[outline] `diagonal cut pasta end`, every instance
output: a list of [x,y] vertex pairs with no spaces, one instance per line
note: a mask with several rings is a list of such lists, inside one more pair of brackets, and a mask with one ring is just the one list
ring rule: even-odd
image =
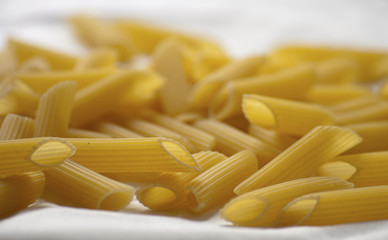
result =
[[318,176],[332,177],[339,178],[344,180],[348,180],[354,176],[358,170],[355,166],[349,163],[342,161],[332,161],[334,162],[330,162],[326,163],[319,167],[315,174]]
[[277,125],[277,120],[273,111],[269,105],[264,100],[259,98],[257,95],[245,94],[243,97],[243,102],[242,107],[244,115],[245,115],[249,122],[254,124],[254,125],[271,128],[275,128]]
[[135,194],[135,189],[128,185],[126,185],[121,188],[115,190],[108,193],[103,197],[100,200],[97,206],[97,209],[110,210],[114,211],[119,210],[127,205],[132,199]]
[[170,187],[157,184],[158,185],[151,186],[141,187],[137,189],[136,194],[137,199],[145,206],[151,209],[156,210],[161,210],[168,209],[177,199],[177,194]]
[[31,153],[26,159],[37,165],[44,168],[53,167],[58,165],[69,159],[70,157],[74,155],[76,151],[76,147],[72,144],[66,141],[59,138],[45,138],[34,147]]
[[200,172],[201,168],[197,162],[186,148],[177,142],[174,141],[170,139],[165,138],[161,138],[159,141],[160,144],[167,153],[180,164],[192,170],[192,171],[196,171]]

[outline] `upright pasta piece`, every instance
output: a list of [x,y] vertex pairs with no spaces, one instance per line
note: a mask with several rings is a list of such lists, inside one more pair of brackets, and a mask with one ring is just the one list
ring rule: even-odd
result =
[[212,208],[222,205],[234,196],[233,189],[236,186],[248,176],[253,173],[258,169],[257,160],[254,154],[248,150],[244,150],[232,156],[207,170],[196,177],[186,186],[186,189],[188,196],[189,205],[192,210],[197,213],[206,211]]
[[310,225],[329,225],[356,222],[388,219],[388,208],[386,207],[388,203],[388,185],[379,186],[359,188],[322,192],[305,195],[290,202],[284,209],[282,213],[277,220],[277,226]]
[[76,148],[70,143],[61,139],[55,138],[25,138],[27,139],[7,140],[0,141],[0,165],[2,166],[0,169],[0,175],[9,175],[41,170],[56,166],[73,156]]
[[374,121],[370,122],[365,122],[346,125],[346,126],[354,131],[363,138],[362,142],[353,148],[349,150],[345,153],[350,154],[368,152],[388,150],[388,142],[386,141],[386,137],[388,133],[388,121]]
[[162,172],[166,171],[175,172],[180,171],[184,172],[199,171],[200,169],[197,163],[188,151],[183,146],[172,140],[164,138],[100,138],[72,138],[67,140],[73,144],[77,149],[77,153],[71,158],[76,162],[97,172],[109,173],[112,172]]
[[251,94],[248,94],[243,96],[243,105],[242,105],[244,114],[250,123],[263,127],[277,130],[279,133],[297,136],[302,136],[318,125],[334,125],[334,120],[330,113],[330,112],[318,105],[283,99],[274,98]]
[[239,195],[259,188],[268,186],[287,181],[311,176],[315,170],[325,162],[331,160],[335,157],[361,142],[362,139],[354,132],[349,129],[335,126],[317,126],[303,137],[281,153],[262,168],[253,174],[235,188],[235,193]]
[[34,120],[30,118],[14,114],[8,114],[4,119],[1,125],[0,130],[0,140],[7,140],[24,138],[28,138],[32,137],[33,133],[34,125]]
[[316,80],[316,76],[313,65],[307,64],[303,64],[298,66],[275,73],[271,74],[254,77],[227,83],[218,93],[210,105],[210,115],[217,119],[225,119],[239,114],[241,111],[242,98],[243,94],[258,94],[275,97],[288,98],[302,98],[315,82]]
[[94,125],[94,129],[100,133],[106,134],[115,138],[140,138],[143,136],[139,134],[126,128],[111,122],[105,121],[100,121]]
[[66,137],[73,107],[74,98],[76,90],[76,83],[72,81],[67,81],[55,85],[48,90],[40,99],[37,111],[36,112],[34,134],[35,137],[45,136]]
[[43,173],[38,171],[35,171],[11,176],[0,179],[0,218],[4,218],[27,207],[31,204],[35,202],[41,195],[43,191],[45,184],[45,177]]
[[233,199],[226,204],[221,211],[221,216],[236,225],[249,226],[274,227],[275,221],[282,210],[289,202],[296,198],[309,193],[342,189],[353,188],[353,184],[337,178],[323,177],[310,177],[290,181],[258,189],[244,194]]
[[335,158],[334,160],[323,165],[319,168],[316,173],[318,176],[322,176],[337,177],[348,181],[354,183],[355,187],[363,187],[381,185],[388,185],[388,151],[383,151],[379,152],[374,152],[355,154],[347,155],[343,155]]

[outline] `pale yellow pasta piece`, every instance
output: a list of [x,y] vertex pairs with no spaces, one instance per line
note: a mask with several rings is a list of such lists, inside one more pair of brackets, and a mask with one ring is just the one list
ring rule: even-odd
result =
[[379,97],[380,95],[383,99],[388,100],[388,80],[384,80],[380,85],[378,91]]
[[18,72],[41,72],[48,71],[52,68],[51,67],[49,63],[45,58],[39,57],[32,57],[24,62],[18,69]]
[[373,67],[372,72],[371,74],[373,78],[379,80],[388,76],[388,54],[382,58],[379,62],[375,64],[374,69]]
[[164,77],[165,81],[164,85],[160,88],[160,100],[163,111],[170,115],[176,115],[186,110],[188,105],[188,95],[191,88],[191,84],[188,80],[185,74],[182,58],[182,43],[174,39],[167,39],[158,46],[153,54],[152,63],[152,68],[163,77]]
[[38,172],[30,172],[11,176],[0,179],[0,218],[4,218],[27,207],[31,204],[35,202],[41,195],[43,191],[45,184],[45,177],[42,172],[36,171]]
[[46,171],[45,170],[47,188],[61,196],[76,202],[83,207],[95,209],[118,210],[127,205],[131,200],[135,192],[134,188],[130,186],[105,177],[71,161],[66,161],[64,164]]
[[14,114],[9,114],[7,115],[6,115],[1,125],[0,130],[0,140],[7,140],[25,138],[29,138],[33,136],[34,124],[34,120],[30,118]]
[[73,156],[75,152],[75,147],[70,143],[58,138],[25,138],[27,139],[7,140],[0,141],[0,165],[2,166],[0,169],[0,175],[9,175],[41,170],[56,166]]
[[329,106],[329,108],[332,112],[337,113],[342,113],[355,111],[355,110],[369,107],[379,103],[381,99],[375,96],[371,95],[367,96],[366,96],[353,99],[339,103]]
[[183,146],[172,140],[164,138],[99,138],[72,138],[67,140],[77,148],[77,153],[71,158],[76,162],[97,172],[109,173],[112,172],[161,172],[168,171],[175,172],[180,171],[184,172],[199,171],[200,169],[197,163],[188,151]]
[[250,124],[248,129],[248,133],[253,136],[273,146],[278,149],[283,150],[287,148],[297,141],[299,138],[292,136],[278,133],[277,131],[273,130],[266,129],[253,124]]
[[355,62],[352,58],[344,57],[333,57],[318,63],[317,68],[318,82],[322,83],[331,84],[345,84],[358,81],[360,80],[360,74],[357,62]]
[[348,101],[352,99],[355,99],[372,95],[372,92],[368,88],[357,85],[315,85],[307,94],[305,100],[316,103],[329,106]]
[[196,122],[194,126],[207,132],[211,134],[216,137],[216,145],[214,150],[221,152],[228,156],[232,155],[242,150],[247,149],[251,151],[256,154],[259,161],[259,165],[261,166],[265,164],[275,156],[280,153],[280,150],[242,131],[231,126],[216,120],[204,119]]
[[198,112],[185,112],[180,114],[176,116],[175,115],[175,120],[176,119],[181,122],[189,124],[193,124],[195,122],[205,117],[204,116],[204,115]]
[[248,150],[244,150],[215,165],[202,173],[192,180],[186,187],[189,204],[191,210],[197,213],[203,212],[215,207],[222,205],[234,196],[233,189],[236,186],[248,176],[253,173],[258,169],[257,160],[254,153]]
[[163,137],[167,138],[172,139],[178,142],[188,149],[191,152],[195,152],[195,148],[194,147],[186,138],[179,134],[166,128],[154,123],[147,121],[139,119],[129,119],[123,123],[124,126],[129,128],[129,129],[134,131],[144,137]]
[[251,93],[274,97],[289,98],[302,98],[305,93],[312,87],[316,80],[316,74],[313,65],[309,64],[303,64],[292,68],[286,69],[277,73],[259,76],[237,81],[229,82],[219,91],[217,95],[211,103],[209,112],[211,116],[217,119],[224,119],[241,113],[242,95]]
[[69,128],[67,133],[67,137],[72,138],[112,138],[112,136],[102,133],[84,129],[70,128]]
[[8,44],[14,53],[17,61],[19,65],[23,64],[26,61],[33,57],[41,57],[47,60],[49,64],[53,69],[60,70],[72,69],[75,65],[77,61],[76,57],[61,53],[51,50],[36,46],[25,43],[15,39],[9,39]]
[[190,93],[190,108],[197,110],[202,110],[206,109],[213,98],[218,91],[223,85],[226,82],[247,77],[254,75],[262,62],[263,57],[257,56],[253,56],[244,59],[232,62],[220,68],[206,76],[200,81],[194,85]]
[[76,82],[72,81],[66,81],[57,84],[51,87],[40,99],[38,107],[36,113],[34,133],[34,137],[50,136],[61,137],[66,137],[71,116],[76,88]]
[[69,80],[77,82],[77,89],[82,89],[96,82],[114,72],[115,68],[111,67],[95,69],[88,69],[81,71],[68,70],[66,71],[58,71],[36,72],[20,72],[16,73],[16,77],[28,85],[32,89],[38,93],[42,94],[48,90],[52,86],[60,82]]
[[106,134],[115,138],[139,138],[143,137],[142,135],[128,129],[112,122],[106,121],[100,121],[95,124],[94,125],[94,129],[98,132],[105,134]]
[[258,171],[253,174],[240,184],[234,189],[235,193],[239,195],[260,188],[287,181],[311,176],[316,169],[324,163],[331,160],[335,157],[361,142],[361,138],[356,133],[349,129],[335,126],[320,126],[316,127],[295,143],[281,153],[275,158]]
[[285,182],[252,191],[239,196],[233,199],[226,204],[221,211],[221,216],[236,225],[247,226],[273,227],[276,219],[284,207],[291,201],[296,198],[309,193],[334,190],[353,188],[353,184],[337,178],[325,177],[309,177]]
[[383,151],[379,152],[374,152],[355,154],[348,155],[344,155],[337,157],[331,162],[326,163],[319,168],[316,173],[319,176],[328,176],[337,177],[348,181],[354,183],[355,187],[362,187],[382,185],[388,185],[388,151]]
[[297,136],[302,136],[318,125],[334,125],[334,120],[329,111],[319,105],[284,99],[275,98],[252,94],[246,94],[243,98],[243,104],[242,106],[244,114],[250,123],[266,128],[273,129],[283,134],[287,134]]
[[357,222],[388,219],[388,210],[387,206],[388,202],[388,185],[383,186],[379,186],[359,188],[340,190],[322,192],[305,195],[290,202],[284,209],[282,213],[277,220],[277,226],[310,225],[330,225]]
[[100,49],[96,49],[92,50],[90,54],[86,57],[78,61],[74,68],[75,71],[82,71],[87,69],[91,69],[106,68],[113,67],[118,60],[117,52],[109,48],[98,48]]
[[[142,185],[137,191],[136,195],[138,200],[147,207],[154,210],[168,210],[187,209],[188,207],[187,197],[184,190],[188,183],[200,174],[200,172],[184,173],[165,172],[161,174],[149,184]],[[202,170],[202,172],[226,159],[226,156],[218,152],[204,151],[192,155],[198,163]]]
[[159,172],[124,172],[126,173],[121,172],[117,173],[100,173],[103,175],[107,177],[121,182],[140,183],[152,183],[156,181],[163,173]]
[[0,53],[0,80],[3,78],[7,77],[11,73],[17,69],[17,62],[15,54],[9,46],[5,46]]

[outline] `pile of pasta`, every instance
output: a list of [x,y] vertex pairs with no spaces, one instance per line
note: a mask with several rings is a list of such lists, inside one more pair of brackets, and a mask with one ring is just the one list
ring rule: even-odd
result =
[[87,55],[74,56],[23,42],[16,39],[9,39],[0,56],[0,217],[5,218],[30,205],[40,198],[59,204],[94,209],[118,210],[128,205],[134,197],[145,206],[159,213],[171,211],[188,211],[198,214],[219,208],[221,216],[235,225],[263,227],[275,227],[297,225],[327,225],[363,221],[388,219],[388,84],[383,81],[388,74],[388,52],[354,49],[291,45],[278,48],[265,55],[254,55],[239,59],[232,58],[213,41],[137,22],[118,20],[104,21],[88,16],[74,16],[70,21],[78,38],[91,49]]

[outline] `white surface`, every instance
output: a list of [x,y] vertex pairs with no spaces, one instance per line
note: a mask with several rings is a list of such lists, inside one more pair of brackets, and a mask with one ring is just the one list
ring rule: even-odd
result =
[[[388,50],[388,1],[345,0],[309,1],[252,1],[245,0],[227,1],[188,1],[171,0],[159,1],[143,0],[131,1],[117,0],[103,1],[99,0],[89,1],[70,0],[62,1],[42,0],[38,1],[0,0],[0,45],[11,35],[73,53],[81,53],[85,51],[72,36],[70,30],[64,22],[69,13],[80,12],[94,13],[100,16],[140,19],[211,37],[220,42],[230,54],[239,57],[249,54],[269,52],[272,47],[288,42],[325,44],[341,46],[364,47]],[[120,212],[95,211],[91,210],[61,207],[43,202],[39,202],[30,208],[0,222],[0,239],[151,239],[330,239],[388,239],[388,221],[381,221],[321,227],[297,227],[278,229],[266,229],[233,227],[220,219],[216,212],[196,217],[185,215],[163,215],[148,211],[134,202]]]

